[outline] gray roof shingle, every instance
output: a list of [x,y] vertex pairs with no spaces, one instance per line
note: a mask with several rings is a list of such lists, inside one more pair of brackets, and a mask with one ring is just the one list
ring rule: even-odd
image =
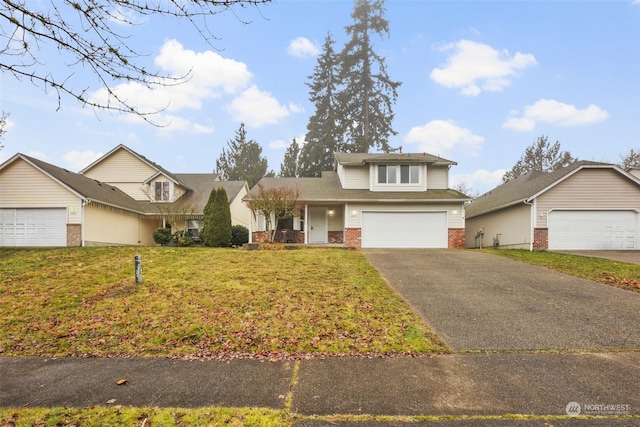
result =
[[258,194],[260,186],[265,188],[286,187],[297,188],[301,194],[300,201],[313,202],[375,201],[450,201],[461,201],[469,199],[464,194],[452,189],[433,190],[414,192],[373,192],[366,189],[346,189],[342,188],[337,172],[323,172],[321,178],[262,178],[257,185],[252,188],[245,199],[250,199]]
[[499,186],[475,199],[465,209],[467,219],[530,200],[530,198],[559,180],[580,168],[587,167],[615,167],[612,164],[588,161],[578,161],[566,167],[558,169],[552,172],[535,171],[531,171]]
[[456,162],[426,153],[336,153],[335,156],[336,161],[344,165],[360,165],[373,162],[394,162],[427,163],[449,165],[456,165]]

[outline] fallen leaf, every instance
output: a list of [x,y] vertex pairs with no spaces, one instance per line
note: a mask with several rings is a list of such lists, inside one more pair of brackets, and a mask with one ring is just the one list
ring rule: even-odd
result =
[[106,402],[108,404],[112,404],[116,402],[116,399],[111,399]]
[[121,379],[117,381],[116,382],[117,385],[121,385],[128,384],[128,380],[126,379]]

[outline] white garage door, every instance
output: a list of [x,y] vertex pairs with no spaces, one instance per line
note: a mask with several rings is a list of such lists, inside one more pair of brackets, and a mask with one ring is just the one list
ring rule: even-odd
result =
[[0,246],[66,246],[66,208],[44,209],[35,209],[0,209]]
[[640,249],[639,236],[639,221],[638,214],[633,211],[551,211],[548,216],[549,240],[548,245],[550,250],[577,249],[589,250],[626,249]]
[[445,212],[362,212],[362,218],[361,243],[363,248],[448,248],[447,216]]

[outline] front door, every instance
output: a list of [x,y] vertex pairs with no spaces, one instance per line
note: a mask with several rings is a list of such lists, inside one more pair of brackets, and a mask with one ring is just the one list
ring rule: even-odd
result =
[[309,207],[309,236],[308,243],[327,243],[327,229],[326,208],[322,207]]

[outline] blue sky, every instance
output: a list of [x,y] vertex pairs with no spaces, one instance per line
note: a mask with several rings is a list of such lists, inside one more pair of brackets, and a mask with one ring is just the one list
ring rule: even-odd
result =
[[[484,192],[498,185],[502,176],[540,135],[545,135],[580,159],[617,163],[630,149],[640,150],[640,0],[607,1],[454,1],[386,0],[386,16],[390,24],[390,38],[375,41],[375,50],[385,58],[390,77],[400,83],[393,127],[399,133],[390,140],[391,146],[403,146],[403,152],[429,152],[458,162],[451,170],[451,185],[463,180],[476,192]],[[122,30],[130,33],[132,45],[148,54],[142,60],[166,73],[180,75],[191,69],[194,77],[182,86],[151,91],[132,85],[122,85],[117,90],[142,108],[155,109],[170,105],[155,121],[171,125],[159,129],[130,116],[82,108],[76,101],[63,97],[60,111],[55,95],[4,73],[0,78],[1,110],[10,113],[8,130],[0,156],[1,163],[20,151],[76,172],[121,142],[173,172],[211,172],[223,148],[244,121],[248,137],[260,143],[272,169],[278,173],[287,144],[294,138],[302,143],[313,107],[308,100],[308,82],[326,34],[331,32],[339,51],[347,39],[343,28],[351,23],[352,0],[283,0],[254,9],[246,8],[210,18],[209,27],[218,40],[209,46],[186,24],[152,17],[139,26]],[[87,69],[68,67],[55,50],[43,46],[42,57],[51,72],[72,72],[75,85],[88,88],[95,100],[103,96],[99,83]]]

